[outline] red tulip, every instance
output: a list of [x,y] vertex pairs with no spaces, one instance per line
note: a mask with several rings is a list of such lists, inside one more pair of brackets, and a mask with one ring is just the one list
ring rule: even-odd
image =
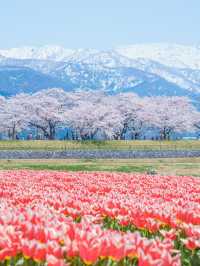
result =
[[200,240],[197,240],[193,238],[189,238],[187,239],[182,239],[182,241],[184,244],[188,249],[193,250],[197,248],[200,248]]
[[67,266],[67,265],[64,261],[57,258],[52,255],[48,255],[47,258],[47,266]]
[[45,261],[47,253],[47,249],[45,245],[41,244],[37,244],[37,245],[34,252],[33,257],[33,258],[36,262],[40,262]]

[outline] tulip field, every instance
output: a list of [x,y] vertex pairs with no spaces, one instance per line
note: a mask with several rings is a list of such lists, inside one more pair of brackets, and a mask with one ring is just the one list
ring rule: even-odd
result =
[[200,179],[186,176],[181,177],[137,174],[98,172],[65,172],[21,170],[12,170],[10,171],[0,171],[0,265],[48,266],[81,265],[112,266],[119,265],[160,266],[196,266],[200,265]]

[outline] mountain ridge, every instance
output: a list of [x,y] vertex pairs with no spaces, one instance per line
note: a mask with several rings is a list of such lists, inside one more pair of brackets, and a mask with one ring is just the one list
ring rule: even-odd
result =
[[[0,91],[8,91],[7,95],[12,95],[15,84],[20,90],[20,81],[23,89],[23,83],[30,85],[30,93],[40,88],[36,83],[40,81],[44,85],[44,89],[57,86],[62,87],[66,90],[87,89],[95,90],[102,89],[109,93],[116,93],[130,90],[139,94],[150,95],[154,95],[162,93],[164,95],[174,95],[179,94],[191,97],[199,97],[200,91],[200,48],[195,46],[188,46],[168,44],[152,44],[146,45],[135,45],[103,51],[92,49],[78,49],[76,50],[68,49],[58,46],[30,47],[15,48],[4,50],[0,49]],[[23,74],[24,80],[12,79],[13,72],[6,71],[7,66],[20,67]],[[31,85],[31,79],[35,79],[33,82],[37,88]],[[185,48],[186,53],[182,53]],[[40,77],[38,81],[38,74]],[[49,84],[47,81],[49,77]],[[16,80],[16,83],[12,80]]]

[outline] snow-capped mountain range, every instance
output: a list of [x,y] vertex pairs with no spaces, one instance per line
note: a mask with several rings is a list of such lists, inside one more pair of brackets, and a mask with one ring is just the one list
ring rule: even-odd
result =
[[61,87],[68,91],[82,89],[97,90],[102,89],[109,93],[115,93],[127,91],[132,91],[142,95],[183,95],[195,98],[200,97],[200,47],[172,44],[145,44],[120,47],[105,51],[101,51],[93,49],[67,49],[58,46],[28,47],[5,49],[0,49],[0,94],[8,96],[22,92],[31,93],[42,89],[54,87]]

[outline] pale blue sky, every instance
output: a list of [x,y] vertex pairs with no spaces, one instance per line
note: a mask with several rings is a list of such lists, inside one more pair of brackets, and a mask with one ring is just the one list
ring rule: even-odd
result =
[[200,0],[0,0],[0,48],[17,47],[27,45],[37,45],[56,44],[64,46],[68,48],[92,48],[105,49],[114,47],[120,45],[125,45],[137,43],[164,42],[171,42],[191,44],[200,44]]

